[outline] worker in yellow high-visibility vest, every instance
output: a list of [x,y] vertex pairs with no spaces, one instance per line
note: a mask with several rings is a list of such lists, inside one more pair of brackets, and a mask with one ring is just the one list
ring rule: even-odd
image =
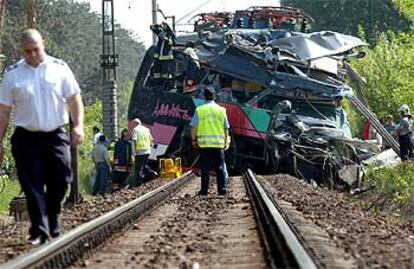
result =
[[149,156],[151,152],[151,147],[153,142],[153,138],[148,128],[142,125],[141,121],[138,119],[133,119],[136,126],[132,131],[131,135],[131,139],[133,143],[135,155],[135,182],[132,182],[131,187],[139,186],[143,184],[145,179],[144,170],[146,166]]
[[228,148],[228,133],[229,125],[225,108],[219,105],[214,102],[215,96],[215,91],[211,86],[204,88],[204,96],[206,100],[206,103],[196,108],[196,110],[190,125],[192,127],[191,131],[192,145],[199,150],[201,171],[201,188],[198,195],[208,195],[209,177],[209,173],[211,169],[214,169],[217,175],[217,186],[219,195],[227,195],[226,180],[226,171],[224,150]]

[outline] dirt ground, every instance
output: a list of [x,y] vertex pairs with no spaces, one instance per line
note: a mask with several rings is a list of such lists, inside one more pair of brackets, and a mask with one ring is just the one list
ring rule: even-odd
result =
[[270,190],[275,199],[290,203],[308,219],[326,231],[337,246],[341,248],[356,261],[359,268],[414,268],[414,224],[410,222],[403,222],[386,212],[372,209],[376,207],[373,203],[376,199],[364,197],[352,196],[348,194],[313,186],[287,175],[276,175],[261,178],[261,180]]
[[[137,198],[150,191],[162,185],[167,183],[167,181],[160,179],[155,179],[133,190],[121,190],[106,198],[99,197],[84,201],[84,202],[70,209],[64,209],[62,213],[62,224],[63,232],[73,229],[81,224],[91,220],[124,204],[127,202]],[[5,262],[25,252],[29,251],[33,246],[26,244],[26,239],[29,226],[29,222],[13,222],[0,228],[0,264]]]
[[215,185],[211,185],[211,191],[209,197],[198,197],[194,195],[199,187],[199,179],[192,182],[171,199],[134,225],[134,228],[114,240],[78,267],[72,268],[90,268],[95,269],[120,267],[125,268],[149,268],[153,269],[178,268],[232,268],[266,268],[266,264],[251,206],[241,178],[229,181],[230,193],[228,197],[218,197],[215,192]]

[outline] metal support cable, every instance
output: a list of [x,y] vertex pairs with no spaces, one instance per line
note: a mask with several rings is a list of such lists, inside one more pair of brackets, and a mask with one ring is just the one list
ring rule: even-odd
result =
[[389,134],[378,120],[374,114],[366,107],[360,101],[357,97],[353,96],[349,99],[353,105],[361,112],[366,119],[370,121],[374,128],[380,133],[383,138],[387,140],[390,144],[398,147],[398,144],[393,137]]
[[189,12],[184,15],[176,21],[177,25],[179,23],[189,16],[193,14],[203,7],[211,2],[211,0],[208,0],[204,2]]
[[355,96],[349,96],[347,97],[351,104],[371,123],[374,128],[383,138],[391,147],[398,155],[400,150],[399,148],[399,144],[398,143],[392,136],[383,126],[372,112]]
[[381,135],[384,139],[388,139],[387,142],[388,142],[392,145],[393,143],[398,149],[399,152],[399,145],[391,135],[383,126],[378,120],[375,115],[374,116],[370,110],[366,107],[355,97],[355,100],[360,103],[358,104],[361,109],[368,115],[368,119],[374,127]]

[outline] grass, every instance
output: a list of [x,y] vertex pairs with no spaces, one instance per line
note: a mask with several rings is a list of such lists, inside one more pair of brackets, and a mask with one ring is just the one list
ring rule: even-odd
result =
[[390,197],[393,203],[397,205],[402,206],[406,205],[409,200],[414,192],[414,162],[403,162],[394,167],[385,167],[378,169],[371,167],[366,175],[365,180],[369,185],[375,186],[376,190],[383,194],[387,197]]
[[10,202],[14,197],[19,195],[20,191],[20,187],[18,181],[14,180],[5,179],[6,180],[2,181],[3,179],[0,179],[1,181],[0,186],[3,186],[4,183],[4,189],[0,194],[0,216],[1,214],[6,215],[8,215],[9,211],[9,204]]
[[91,160],[87,160],[83,159],[79,161],[78,173],[79,185],[79,190],[82,194],[91,193],[92,187],[90,183],[90,181],[91,173],[94,168],[94,166]]

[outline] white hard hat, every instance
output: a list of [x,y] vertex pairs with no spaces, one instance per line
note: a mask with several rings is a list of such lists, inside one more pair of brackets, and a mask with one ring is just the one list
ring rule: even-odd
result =
[[405,115],[410,115],[410,110],[408,105],[404,104],[398,109],[398,112],[403,113]]

